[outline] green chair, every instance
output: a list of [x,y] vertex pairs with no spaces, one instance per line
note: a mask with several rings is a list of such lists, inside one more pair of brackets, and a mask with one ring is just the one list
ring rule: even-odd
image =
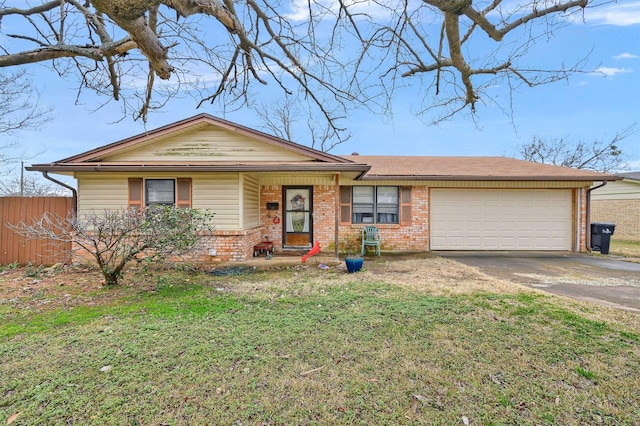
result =
[[368,246],[375,247],[376,254],[379,258],[380,254],[381,236],[379,231],[377,227],[373,226],[367,226],[362,229],[362,255],[365,256]]

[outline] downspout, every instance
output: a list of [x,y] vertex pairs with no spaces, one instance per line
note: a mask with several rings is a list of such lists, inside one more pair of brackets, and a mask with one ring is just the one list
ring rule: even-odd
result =
[[68,189],[72,192],[72,204],[74,217],[77,216],[77,190],[74,188],[64,183],[49,176],[47,171],[42,171],[42,173],[43,177],[55,183]]
[[602,181],[602,184],[589,189],[586,192],[586,225],[585,223],[586,229],[586,247],[589,251],[593,251],[593,248],[591,246],[591,240],[590,221],[591,199],[591,191],[602,187],[606,185],[608,181]]

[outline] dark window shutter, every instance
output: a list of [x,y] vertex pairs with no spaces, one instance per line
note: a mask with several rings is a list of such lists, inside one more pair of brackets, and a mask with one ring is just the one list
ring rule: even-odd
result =
[[340,186],[340,224],[347,224],[351,223],[351,196],[352,192],[350,186]]
[[143,178],[128,178],[128,208],[135,208],[140,209],[144,206],[143,199]]
[[410,225],[412,220],[411,215],[412,217],[411,206],[411,187],[400,187],[401,194],[400,201],[400,213],[401,217],[400,222],[401,225]]
[[177,207],[182,208],[192,208],[192,178],[177,178],[177,192],[176,203]]

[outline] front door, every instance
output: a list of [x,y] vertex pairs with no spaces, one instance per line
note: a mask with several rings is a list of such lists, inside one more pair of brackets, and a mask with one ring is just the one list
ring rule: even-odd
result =
[[312,246],[313,225],[312,220],[312,204],[313,187],[307,186],[302,187],[283,187],[283,194],[284,221],[283,232],[283,248],[308,248]]

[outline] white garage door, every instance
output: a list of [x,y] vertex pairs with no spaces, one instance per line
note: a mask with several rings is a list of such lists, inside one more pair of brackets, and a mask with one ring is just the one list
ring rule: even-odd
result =
[[430,215],[431,219],[430,242],[430,250],[572,250],[572,201],[571,190],[536,190],[432,189]]

